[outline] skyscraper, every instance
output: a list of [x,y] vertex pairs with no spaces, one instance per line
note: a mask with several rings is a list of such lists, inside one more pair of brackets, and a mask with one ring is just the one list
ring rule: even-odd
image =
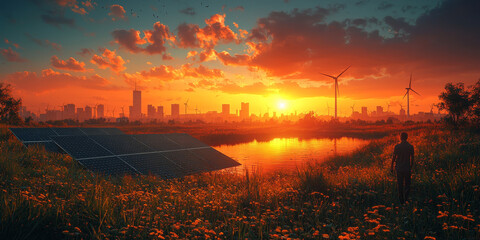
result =
[[147,108],[147,115],[149,119],[153,119],[156,118],[156,108],[152,105],[148,105]]
[[222,115],[229,115],[230,113],[230,104],[222,104]]
[[249,117],[249,103],[247,103],[241,102],[240,117],[242,119],[248,119]]
[[104,118],[104,105],[102,104],[98,105],[97,106],[97,110],[96,108],[97,114],[97,118]]
[[133,89],[133,102],[130,114],[130,118],[133,119],[140,119],[142,114],[141,109],[141,91],[135,89],[134,91]]
[[64,106],[64,119],[75,119],[75,104],[68,104]]
[[93,112],[91,107],[87,105],[84,110],[85,121],[86,120],[87,120],[92,118],[92,114]]
[[178,113],[180,113],[179,108],[179,104],[171,104],[171,116],[174,117],[178,118],[180,114]]
[[158,106],[157,109],[157,117],[159,118],[163,118],[164,116],[164,110],[163,106]]

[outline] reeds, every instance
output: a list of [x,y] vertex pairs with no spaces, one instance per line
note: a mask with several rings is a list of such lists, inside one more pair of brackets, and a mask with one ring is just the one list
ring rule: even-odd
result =
[[25,149],[2,128],[0,134],[0,239],[133,239],[207,239],[278,239],[282,238],[301,239],[480,239],[480,160],[476,151],[480,148],[480,136],[464,131],[452,131],[434,127],[409,131],[409,140],[416,148],[416,166],[414,170],[412,198],[405,206],[398,203],[394,178],[389,171],[391,156],[397,137],[393,136],[374,141],[365,147],[348,155],[335,157],[323,164],[314,164],[291,171],[261,174],[257,169],[250,169],[241,175],[225,172],[209,173],[171,180],[164,180],[154,176],[105,176],[93,174],[83,169],[68,156],[49,153],[40,148]]

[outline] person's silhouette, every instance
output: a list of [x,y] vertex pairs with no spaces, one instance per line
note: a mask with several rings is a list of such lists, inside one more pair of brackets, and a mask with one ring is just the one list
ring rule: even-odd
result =
[[408,197],[410,191],[411,179],[411,171],[413,167],[414,163],[414,148],[411,144],[407,142],[408,134],[402,131],[401,136],[401,143],[395,146],[391,166],[391,171],[393,174],[394,168],[394,163],[397,174],[397,178],[399,197],[400,203],[404,204]]

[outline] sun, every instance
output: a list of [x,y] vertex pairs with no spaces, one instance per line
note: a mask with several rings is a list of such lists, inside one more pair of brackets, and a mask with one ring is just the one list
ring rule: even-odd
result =
[[287,106],[286,102],[281,100],[282,101],[278,101],[277,105],[278,109],[283,110],[285,110]]

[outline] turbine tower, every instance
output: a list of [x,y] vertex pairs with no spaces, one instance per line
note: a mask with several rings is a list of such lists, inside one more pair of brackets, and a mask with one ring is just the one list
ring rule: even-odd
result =
[[321,74],[331,78],[334,79],[335,83],[335,119],[337,119],[337,95],[339,95],[338,83],[338,79],[344,72],[348,70],[351,66],[349,66],[342,72],[337,76],[336,77],[334,76],[322,73]]
[[416,91],[411,88],[412,78],[412,73],[410,77],[409,87],[404,89],[406,89],[406,92],[403,98],[405,98],[406,95],[407,97],[407,117],[410,117],[409,108],[409,99],[410,91],[411,91],[420,96],[420,94],[416,92]]
[[185,108],[185,115],[187,115],[188,102],[189,100],[188,98],[187,100],[184,104]]

